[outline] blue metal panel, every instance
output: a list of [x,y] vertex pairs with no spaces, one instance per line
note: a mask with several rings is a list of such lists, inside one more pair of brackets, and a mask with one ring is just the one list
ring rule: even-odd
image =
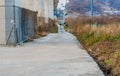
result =
[[[27,9],[18,7],[13,4],[12,3],[11,0],[6,0],[5,13],[6,19],[5,17],[6,21],[5,19],[6,23],[5,22],[6,27],[6,40],[8,44],[16,44],[24,41],[33,36],[34,36],[35,28],[36,21],[34,20],[37,20],[37,13]],[[12,0],[13,2],[15,1],[13,0]],[[10,2],[11,2],[11,3],[7,3]]]
[[15,4],[15,0],[5,0],[5,5],[8,6],[14,6]]
[[21,8],[19,7],[15,7],[15,21],[16,29],[15,27],[16,31],[16,35],[17,43],[22,42],[22,35],[21,22]]
[[14,27],[14,23],[10,22],[13,21],[14,21],[14,7],[12,6],[6,6],[5,9],[5,18],[6,32],[6,39],[7,43],[12,44],[16,44],[15,32]]

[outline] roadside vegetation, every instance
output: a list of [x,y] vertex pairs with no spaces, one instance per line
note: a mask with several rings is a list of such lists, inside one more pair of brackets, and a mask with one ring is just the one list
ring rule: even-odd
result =
[[33,37],[26,40],[25,42],[30,42],[34,40],[32,39],[35,39],[46,36],[50,33],[57,33],[58,32],[58,28],[56,23],[57,21],[52,19],[48,19],[48,22],[45,22],[45,19],[40,17],[36,20],[38,20],[36,26],[38,26],[34,29],[36,29],[35,32],[35,36],[33,36]]
[[74,18],[70,17],[66,19],[66,20],[68,27],[65,27],[65,29],[69,32],[73,33],[78,39],[80,42],[88,52],[96,61],[100,66],[101,68],[104,72],[106,76],[120,76],[120,17],[118,16],[110,16],[98,17],[94,17],[92,21],[91,17],[84,16],[80,16],[76,18]]
[[39,16],[37,23],[38,21],[37,26],[39,26],[35,29],[37,29],[36,33],[36,37],[35,38],[43,37],[44,36],[48,35],[50,33],[57,33],[58,32],[58,28],[56,23],[58,22],[56,20],[48,19],[48,22],[45,22],[45,19],[40,17]]

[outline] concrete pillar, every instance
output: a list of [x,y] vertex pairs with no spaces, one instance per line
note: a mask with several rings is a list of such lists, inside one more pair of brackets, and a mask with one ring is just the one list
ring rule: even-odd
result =
[[[16,25],[15,22],[16,21],[15,14],[15,6],[18,6],[19,8],[20,4],[20,0],[5,0],[5,7],[6,5],[5,10],[5,25],[6,29],[5,27],[6,37],[6,43],[10,44],[14,44],[13,45],[17,43],[16,36],[16,32],[15,34],[16,28],[17,23]],[[7,41],[8,41],[8,42],[7,43]]]
[[21,7],[34,11],[38,11],[38,16],[39,18],[42,14],[42,11],[41,6],[42,8],[41,3],[41,1],[45,1],[43,0],[21,0],[20,4],[21,2]]
[[48,12],[49,10],[48,16],[49,18],[54,19],[54,0],[47,0],[49,1]]
[[49,10],[48,6],[50,6],[48,4],[49,0],[44,0],[44,4],[45,10],[44,9],[45,14],[44,18],[45,16],[45,22],[48,23],[48,19],[49,15],[48,12],[49,14],[48,10],[49,12],[48,8]]
[[5,1],[4,0],[0,0],[0,11],[1,9],[0,16],[0,44],[6,44],[6,39],[5,26],[5,6],[4,8],[5,4]]
[[21,0],[20,2],[20,6],[23,8],[30,9],[28,10],[33,10],[33,1],[35,0]]
[[41,15],[41,9],[40,0],[33,0],[33,11],[37,11],[38,13],[38,17],[42,16]]
[[20,0],[0,0],[5,2],[5,5],[10,6],[20,6]]
[[[9,43],[13,44],[16,43],[15,35],[14,31],[15,31],[13,27],[13,23],[15,22],[15,19],[14,12],[15,14],[14,9],[15,11],[14,6],[20,6],[20,0],[0,0],[0,11],[1,9],[0,16],[0,36],[1,34],[0,39],[0,44],[6,44],[9,38]],[[11,32],[11,37],[10,34]],[[13,28],[13,31],[12,29]],[[10,36],[10,39],[9,37]]]
[[22,0],[20,1],[20,5],[23,9],[23,7],[26,7],[26,5],[25,1],[28,1],[26,0]]
[[40,0],[41,10],[41,16],[44,17],[45,15],[45,11],[44,13],[45,9],[45,2],[44,4],[45,1],[44,0]]
[[46,22],[48,22],[48,18],[49,18],[53,19],[54,17],[54,0],[21,0],[21,7],[32,10],[33,11],[38,11],[38,17],[42,16],[46,18],[46,20],[45,18]]

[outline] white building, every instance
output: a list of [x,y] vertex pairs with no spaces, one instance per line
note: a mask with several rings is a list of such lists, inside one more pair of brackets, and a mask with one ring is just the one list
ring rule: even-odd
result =
[[54,8],[54,0],[20,0],[21,7],[29,9],[34,11],[38,11],[38,16],[48,17],[53,19],[54,17],[54,10],[53,12]]
[[[47,23],[48,18],[49,18],[53,19],[54,17],[54,10],[53,12],[54,8],[54,0],[0,0],[0,11],[1,9],[0,14],[0,45],[3,44],[3,45],[8,44],[16,44],[23,41],[29,37],[30,37],[35,34],[34,33],[35,21],[38,21],[34,19],[37,19],[37,17],[45,17]],[[37,12],[39,13],[36,13]],[[27,34],[29,35],[26,35]]]

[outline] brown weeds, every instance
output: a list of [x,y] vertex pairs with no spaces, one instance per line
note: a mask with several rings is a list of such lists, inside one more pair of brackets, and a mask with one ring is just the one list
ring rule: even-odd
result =
[[120,76],[120,17],[118,16],[113,16],[105,17],[107,16],[99,17],[94,17],[92,21],[91,17],[85,17],[87,16],[83,17],[79,16],[78,18],[74,18],[70,17],[66,19],[67,25],[68,23],[68,28],[66,29],[70,29],[69,32],[73,33],[78,39],[88,51],[90,54],[98,63],[103,71],[104,71],[105,75],[106,76]]
[[37,35],[44,36],[45,36],[49,33],[56,33],[58,29],[57,25],[55,20],[51,19],[48,19],[48,23],[45,22],[45,18],[38,17],[40,18],[36,19],[38,20],[37,23],[38,21],[37,31]]

